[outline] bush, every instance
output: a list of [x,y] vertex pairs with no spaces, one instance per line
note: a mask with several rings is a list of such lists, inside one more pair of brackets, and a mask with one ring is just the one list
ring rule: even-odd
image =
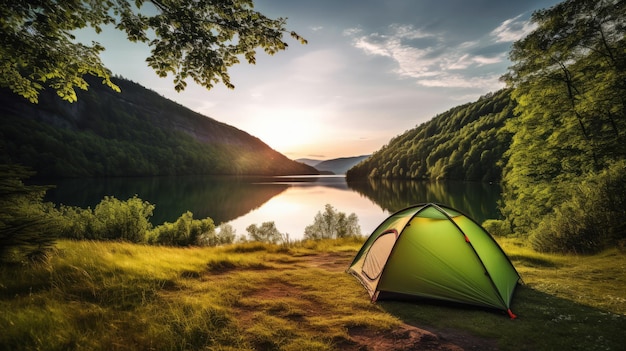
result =
[[358,217],[353,213],[348,216],[342,212],[337,212],[332,205],[326,204],[324,213],[318,212],[314,218],[314,223],[305,228],[304,239],[325,239],[351,237],[358,237],[361,235],[361,231],[358,221]]
[[257,227],[255,223],[246,228],[251,241],[256,241],[264,243],[270,243],[275,244],[286,241],[287,236],[280,233],[276,227],[274,221],[262,223],[260,227]]
[[59,236],[71,239],[86,239],[86,235],[92,235],[86,233],[92,233],[93,231],[92,227],[95,219],[92,209],[83,209],[78,207],[61,205],[58,211],[59,214],[60,232]]
[[91,239],[112,240],[123,240],[137,243],[146,241],[146,235],[152,226],[148,219],[152,216],[155,206],[142,200],[136,196],[125,201],[121,201],[113,197],[106,196],[93,210],[93,221],[91,227]]
[[[229,244],[234,242],[236,237],[236,230],[229,224],[223,223],[217,228],[219,228],[219,232],[216,236],[216,244],[214,245],[225,244]],[[215,246],[210,244],[209,244],[208,246]]]
[[489,233],[494,236],[506,236],[511,235],[513,231],[509,222],[504,220],[498,220],[490,219],[483,222],[482,227]]
[[148,242],[146,243],[179,246],[189,246],[193,245],[210,246],[232,243],[235,237],[234,231],[230,225],[223,225],[219,234],[215,233],[215,226],[211,218],[199,220],[193,219],[193,214],[189,211],[180,216],[174,223],[166,222],[153,229],[149,221],[155,206],[141,200],[136,196],[126,201],[120,201],[113,197],[107,197],[98,204],[94,210],[68,206],[60,206],[58,213],[58,221],[60,225],[60,235],[67,238],[76,239],[107,240],[123,240],[137,243]]
[[211,218],[207,218],[202,220],[194,220],[194,223],[198,223],[197,226],[205,229],[200,229],[201,232],[197,240],[197,244],[201,246],[216,246],[233,243],[236,237],[235,230],[230,224],[224,224],[224,223],[219,226],[219,232],[216,232],[213,220]]
[[215,226],[213,220],[210,218],[199,220],[194,220],[192,212],[188,211],[182,215],[173,223],[166,222],[152,230],[149,235],[149,242],[159,244],[177,246],[207,245],[214,246],[221,242],[215,233]]
[[618,162],[606,170],[598,174],[590,176],[586,181],[574,187],[571,199],[565,202],[550,215],[546,217],[532,233],[530,237],[533,248],[539,251],[589,254],[597,252],[610,246],[616,246],[626,239],[626,179],[626,162]]
[[58,213],[58,221],[60,225],[60,236],[73,239],[108,240],[122,240],[137,243],[146,242],[148,232],[152,227],[149,220],[153,213],[155,206],[142,200],[136,196],[125,201],[121,201],[113,197],[105,197],[93,210],[89,208],[85,209],[69,206],[60,206]]

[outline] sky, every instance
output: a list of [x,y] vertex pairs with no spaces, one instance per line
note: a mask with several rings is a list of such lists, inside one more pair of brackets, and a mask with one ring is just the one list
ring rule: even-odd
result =
[[96,40],[106,48],[100,58],[113,73],[138,83],[199,113],[235,127],[259,138],[274,149],[292,159],[306,158],[322,160],[371,154],[385,145],[393,138],[456,106],[475,101],[481,96],[505,87],[499,79],[509,67],[508,54],[512,43],[533,29],[528,21],[533,11],[548,8],[560,2],[556,0],[529,0],[517,1],[483,0],[254,0],[255,9],[272,18],[287,17],[287,29],[295,31],[309,41],[305,46],[286,34],[284,39],[289,45],[288,49],[271,56],[259,51],[255,66],[244,62],[230,68],[231,82],[236,86],[233,91],[219,84],[210,91],[191,82],[181,94],[174,90],[173,77],[159,78],[145,62],[150,52],[147,44],[128,42],[122,32],[110,28],[98,35],[86,31],[77,37],[82,41]]

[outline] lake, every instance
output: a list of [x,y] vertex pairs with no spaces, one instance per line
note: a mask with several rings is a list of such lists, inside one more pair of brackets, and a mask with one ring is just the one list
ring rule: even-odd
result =
[[289,234],[290,240],[302,239],[305,227],[313,223],[316,213],[324,211],[325,204],[330,204],[338,211],[357,215],[362,234],[368,235],[390,214],[411,205],[426,202],[436,202],[446,204],[466,213],[480,223],[486,219],[500,218],[497,206],[501,192],[499,185],[473,182],[374,180],[347,183],[345,176],[236,177],[190,176],[182,177],[116,178],[96,179],[65,179],[42,182],[57,186],[48,191],[45,200],[60,204],[83,207],[94,207],[106,196],[113,196],[123,201],[135,195],[156,206],[151,221],[155,226],[166,221],[173,222],[186,211],[191,211],[196,219],[211,217],[216,224],[230,223],[236,231],[237,236],[247,235],[246,227],[252,224],[260,225],[264,222],[273,221],[280,232]]

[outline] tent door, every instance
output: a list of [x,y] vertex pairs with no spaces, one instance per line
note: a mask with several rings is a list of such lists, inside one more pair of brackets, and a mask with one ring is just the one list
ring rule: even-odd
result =
[[390,254],[396,241],[397,235],[397,230],[389,230],[379,236],[371,246],[364,260],[362,271],[365,276],[371,280],[375,280],[380,276]]

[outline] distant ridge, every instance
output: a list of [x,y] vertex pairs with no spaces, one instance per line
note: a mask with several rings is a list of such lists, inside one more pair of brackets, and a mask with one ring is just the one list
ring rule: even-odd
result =
[[312,167],[314,167],[318,164],[322,162],[323,162],[323,160],[319,160],[306,158],[301,158],[294,160],[301,163],[303,163]]
[[325,160],[316,160],[303,158],[301,159],[297,159],[296,161],[309,165],[316,168],[319,171],[324,174],[334,174],[338,175],[345,174],[351,168],[358,164],[362,161],[371,156],[369,155],[360,155],[362,156],[345,157],[333,159]]

